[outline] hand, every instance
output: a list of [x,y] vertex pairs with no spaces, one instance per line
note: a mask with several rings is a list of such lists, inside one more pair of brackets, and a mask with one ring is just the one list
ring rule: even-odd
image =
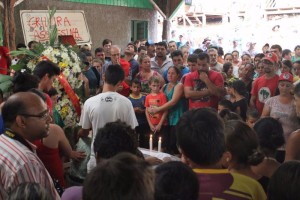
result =
[[209,81],[207,73],[203,72],[201,72],[199,76],[199,79],[204,82],[206,82],[208,79]]
[[71,159],[73,159],[77,161],[78,161],[85,158],[86,156],[85,152],[72,151],[71,155]]
[[159,112],[159,108],[158,107],[154,107],[149,110],[151,110],[151,114],[155,114]]
[[163,161],[155,157],[150,156],[146,158],[145,157],[145,161],[149,163],[151,165],[157,165],[162,163]]
[[84,81],[82,82],[88,83],[88,78],[87,80],[86,76],[81,73],[80,74],[78,78],[78,79]]
[[137,113],[144,113],[145,111],[145,110],[139,107],[136,107],[135,110]]

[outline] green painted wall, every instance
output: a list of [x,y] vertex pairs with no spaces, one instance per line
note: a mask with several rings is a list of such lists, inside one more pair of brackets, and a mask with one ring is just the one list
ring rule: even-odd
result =
[[62,1],[75,2],[82,3],[99,4],[106,5],[117,6],[130,7],[134,8],[138,8],[153,9],[152,4],[147,0],[64,0]]

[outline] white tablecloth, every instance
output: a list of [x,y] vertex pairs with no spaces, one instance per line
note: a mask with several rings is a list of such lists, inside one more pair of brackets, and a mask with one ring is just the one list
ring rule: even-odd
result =
[[143,154],[145,158],[149,156],[151,156],[155,157],[164,161],[180,161],[180,158],[171,155],[166,153],[160,152],[154,150],[150,151],[149,149],[139,148],[138,148]]

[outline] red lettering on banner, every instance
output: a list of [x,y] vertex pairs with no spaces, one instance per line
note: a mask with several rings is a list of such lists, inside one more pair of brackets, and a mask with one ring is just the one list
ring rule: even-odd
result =
[[65,27],[68,23],[68,26],[71,26],[71,24],[66,16],[64,19],[64,25]]
[[[28,21],[27,20],[27,25],[29,28],[29,32],[31,32],[30,37],[32,37],[32,40],[39,41],[43,42],[49,40],[48,35],[48,26],[49,20],[48,22],[48,17],[30,17]],[[78,28],[74,27],[71,26],[71,23],[68,17],[56,16],[55,15],[54,20],[58,30],[58,35],[73,35],[74,39],[77,41],[83,41],[82,37],[79,32]]]
[[62,20],[63,19],[59,16],[55,18],[57,19],[55,20],[56,22],[56,24],[58,27],[63,24],[61,22]]

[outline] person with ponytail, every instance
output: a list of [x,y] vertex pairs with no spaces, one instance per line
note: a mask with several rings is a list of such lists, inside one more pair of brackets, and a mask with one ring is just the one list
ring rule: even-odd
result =
[[255,166],[261,163],[264,158],[264,154],[259,151],[258,146],[258,139],[256,134],[253,129],[250,128],[246,123],[239,120],[230,120],[225,123],[225,142],[227,151],[224,154],[223,159],[223,165],[227,167],[230,172],[241,174],[252,178],[260,182],[260,179],[265,177],[256,174],[252,171],[251,166]]

